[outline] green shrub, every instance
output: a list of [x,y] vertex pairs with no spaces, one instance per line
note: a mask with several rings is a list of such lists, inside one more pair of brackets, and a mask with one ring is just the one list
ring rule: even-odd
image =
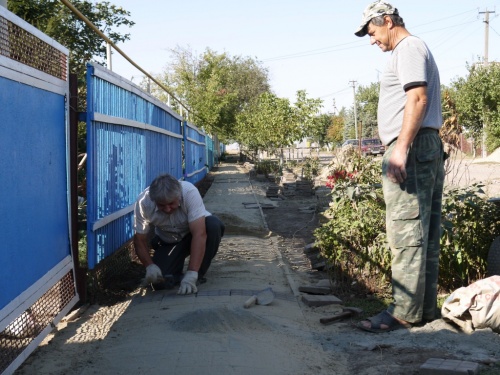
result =
[[328,183],[331,188],[332,204],[325,214],[330,219],[315,231],[316,244],[320,249],[322,256],[326,258],[332,267],[337,284],[349,282],[353,279],[363,279],[365,285],[375,285],[382,287],[387,284],[387,278],[390,273],[390,252],[386,243],[385,226],[385,208],[380,181],[381,169],[381,163],[371,158],[362,158],[358,155],[352,155],[348,162],[342,165],[337,165],[332,171]]
[[306,157],[303,163],[302,164],[303,171],[303,175],[305,179],[312,180],[313,178],[314,177],[318,175],[320,168],[320,162],[318,157]]
[[[355,280],[363,283],[366,288],[374,292],[386,292],[391,273],[391,254],[386,240],[385,209],[381,185],[381,163],[373,159],[351,155],[347,161],[339,162],[332,170],[328,183],[332,189],[330,209],[325,212],[328,221],[315,230],[316,244],[320,249],[322,255],[329,262],[337,285]],[[489,248],[493,240],[500,232],[500,210],[495,204],[488,202],[479,185],[474,185],[464,188],[446,189],[443,196],[442,217],[442,228],[439,287],[444,291],[450,291],[473,282],[486,276],[486,261]]]
[[280,175],[281,173],[281,168],[278,161],[268,160],[262,160],[255,163],[255,169],[257,174],[264,174],[266,177],[270,174]]
[[442,220],[441,252],[440,257],[440,286],[449,290],[468,285],[473,282],[486,277],[486,262],[489,248],[494,239],[500,232],[500,210],[496,204],[488,201],[482,189],[483,185],[474,184],[465,188],[454,188],[446,189],[443,199],[442,210],[443,215]]

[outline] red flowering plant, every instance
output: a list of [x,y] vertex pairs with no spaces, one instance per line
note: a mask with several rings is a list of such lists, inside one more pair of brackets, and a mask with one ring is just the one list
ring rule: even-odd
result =
[[346,181],[351,180],[355,177],[356,171],[352,173],[348,172],[344,169],[335,169],[332,175],[327,176],[327,180],[326,185],[329,188],[333,189],[336,183],[340,181]]
[[333,277],[340,287],[350,287],[352,279],[363,281],[364,286],[385,289],[389,275],[391,255],[387,243],[385,233],[385,207],[381,184],[381,163],[378,159],[362,157],[358,155],[349,155],[349,157],[339,159],[330,171],[326,184],[331,190],[330,196],[331,200],[329,206],[324,215],[329,220],[314,231],[315,244],[320,250],[321,255],[325,258],[331,267]]

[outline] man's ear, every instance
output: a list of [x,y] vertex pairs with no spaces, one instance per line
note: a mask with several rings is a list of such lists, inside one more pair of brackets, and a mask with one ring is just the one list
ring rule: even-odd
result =
[[390,16],[385,15],[384,18],[384,23],[388,28],[390,31],[394,26],[394,24]]

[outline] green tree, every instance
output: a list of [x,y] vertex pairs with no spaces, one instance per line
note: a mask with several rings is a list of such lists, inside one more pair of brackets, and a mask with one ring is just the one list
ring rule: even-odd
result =
[[328,137],[328,130],[332,124],[333,115],[329,113],[325,114],[320,114],[314,118],[314,125],[311,130],[309,136],[322,147],[329,142]]
[[261,94],[269,90],[268,75],[267,70],[263,68],[259,62],[251,58],[238,56],[233,57],[225,53],[220,54],[208,48],[201,56],[196,56],[191,50],[178,47],[172,51],[172,62],[158,78],[167,86],[172,88],[178,98],[185,103],[194,116],[193,121],[210,133],[216,132],[222,141],[236,140],[235,128],[237,115]]
[[275,94],[268,92],[262,94],[238,115],[236,139],[239,143],[247,146],[253,151],[264,150],[269,151],[274,153],[283,148],[290,146],[296,141],[300,141],[310,133],[314,127],[314,120],[318,112],[321,105],[321,100],[308,98],[305,91],[298,91],[296,101],[292,107],[289,100],[285,98],[279,98]]
[[294,116],[294,112],[288,99],[278,97],[274,94],[269,92],[265,92],[238,116],[236,140],[241,144],[246,146],[255,152],[259,150],[266,150],[274,152],[283,147],[291,145],[294,140],[298,140],[302,134],[295,125]]
[[316,125],[318,124],[315,120],[323,103],[320,99],[312,98],[308,98],[305,90],[299,90],[296,94],[296,102],[294,103],[295,125],[300,134],[299,139],[293,139],[296,140],[300,140],[306,137],[313,137],[317,132]]
[[356,95],[356,101],[358,105],[357,111],[358,115],[358,121],[362,127],[361,133],[363,138],[378,137],[377,122],[377,114],[380,88],[380,84],[377,82],[365,87],[360,85],[358,88]]
[[484,130],[486,131],[487,139],[487,148],[490,152],[500,146],[500,64],[492,63],[487,65],[477,64],[468,67],[468,76],[459,78],[452,83],[453,92],[460,124],[466,128],[476,141],[480,141]]
[[333,115],[331,118],[331,122],[327,130],[327,141],[332,143],[337,146],[341,144],[344,140],[345,116],[345,108],[343,108],[338,115]]
[[344,108],[339,112],[343,114],[344,120],[343,140],[351,139],[355,139],[356,135],[355,125],[354,120],[354,108],[352,107],[348,109]]

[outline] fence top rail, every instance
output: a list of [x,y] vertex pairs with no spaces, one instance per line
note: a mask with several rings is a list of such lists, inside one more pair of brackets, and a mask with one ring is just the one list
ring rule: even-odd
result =
[[39,39],[56,49],[60,51],[66,55],[69,55],[69,50],[65,47],[36,28],[13,13],[9,11],[4,7],[0,5],[0,17],[4,18],[20,27],[35,36]]
[[186,125],[187,126],[192,129],[196,131],[201,135],[206,136],[206,132],[200,129],[194,125],[186,121],[185,123]]
[[103,79],[136,95],[155,105],[164,110],[180,121],[182,121],[182,117],[166,104],[162,102],[153,96],[149,94],[144,91],[138,86],[132,82],[126,79],[110,70],[95,62],[88,62],[87,64],[94,67],[94,76]]

